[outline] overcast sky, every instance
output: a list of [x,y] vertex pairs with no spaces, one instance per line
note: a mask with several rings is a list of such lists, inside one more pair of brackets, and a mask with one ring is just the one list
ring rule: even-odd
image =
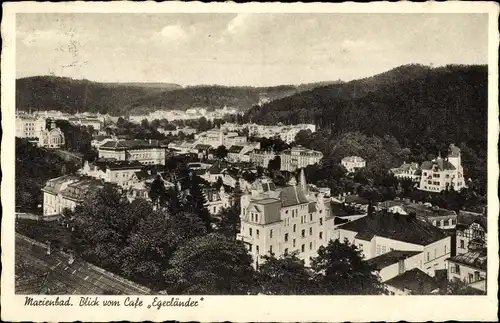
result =
[[182,14],[16,14],[17,30],[17,77],[49,74],[107,82],[171,82],[186,85],[203,84],[260,85],[294,84],[338,79],[347,80],[373,75],[403,64],[418,63],[435,66],[449,64],[487,64],[487,33],[488,15],[482,14]]

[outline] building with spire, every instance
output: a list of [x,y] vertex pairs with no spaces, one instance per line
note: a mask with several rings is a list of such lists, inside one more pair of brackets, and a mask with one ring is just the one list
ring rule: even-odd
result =
[[419,184],[419,190],[434,192],[440,192],[447,189],[452,189],[458,191],[466,187],[463,168],[461,164],[461,150],[453,144],[450,144],[447,157],[446,158],[442,158],[440,153],[436,159],[422,163],[421,168],[422,173]]
[[262,263],[262,256],[272,253],[278,256],[288,253],[297,252],[299,258],[303,259],[306,266],[310,266],[310,258],[316,256],[318,248],[327,244],[334,234],[334,219],[331,206],[332,202],[330,198],[321,192],[309,191],[304,172],[301,169],[299,183],[293,175],[287,187],[279,188],[268,178],[264,177],[254,182],[250,190],[245,189],[241,198],[241,228],[237,238],[245,243],[253,257],[255,267]]

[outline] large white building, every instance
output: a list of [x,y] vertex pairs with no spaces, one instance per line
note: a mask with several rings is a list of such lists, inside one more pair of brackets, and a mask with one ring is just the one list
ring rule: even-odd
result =
[[103,144],[98,147],[99,158],[133,161],[137,161],[145,165],[165,165],[166,152],[166,148],[161,145],[156,141],[128,140],[112,140],[114,141],[109,141]]
[[140,180],[138,174],[144,167],[139,161],[128,161],[106,160],[101,159],[90,164],[87,160],[79,171],[80,174],[102,180],[106,182],[113,183],[123,187],[130,187],[139,182]]
[[451,255],[451,237],[447,235],[440,229],[426,222],[419,220],[415,215],[405,215],[386,212],[378,212],[347,223],[338,227],[336,237],[342,241],[347,240],[358,247],[366,259],[370,259],[393,251],[414,251],[419,253],[412,256],[413,267],[421,270],[433,278],[436,270],[441,270],[446,268],[446,259]]
[[306,266],[310,266],[310,257],[316,256],[318,247],[326,244],[333,235],[334,219],[330,208],[331,200],[323,195],[309,192],[305,180],[304,172],[302,172],[299,185],[293,178],[289,186],[282,188],[277,188],[271,180],[263,178],[253,183],[251,191],[246,190],[241,197],[241,228],[237,238],[245,243],[253,257],[255,266],[264,261],[260,257],[273,252],[277,256],[296,251],[299,257],[305,261]]
[[60,128],[56,127],[55,122],[51,122],[50,129],[46,129],[42,130],[39,134],[38,141],[38,146],[42,147],[51,148],[59,148],[65,145],[65,138],[64,134]]
[[366,161],[362,158],[358,156],[347,156],[349,157],[344,157],[341,161],[341,165],[344,166],[349,173],[355,172],[358,168],[359,169],[366,167]]
[[290,149],[285,150],[280,153],[281,167],[281,171],[287,171],[291,172],[307,167],[307,166],[317,164],[323,158],[323,154],[321,152],[312,150],[301,146],[297,146]]
[[280,123],[277,125],[268,125],[249,124],[243,125],[249,130],[249,134],[253,136],[265,138],[279,137],[282,140],[288,144],[293,143],[298,132],[302,130],[309,130],[312,132],[316,132],[316,126],[312,124],[284,125]]
[[421,177],[421,170],[418,164],[419,163],[408,163],[404,162],[401,166],[396,168],[392,168],[391,171],[397,179],[408,179],[414,182],[419,182]]
[[15,119],[16,127],[16,137],[21,138],[39,138],[41,133],[46,129],[46,118],[36,117],[25,114],[17,114]]
[[448,152],[448,156],[445,158],[439,157],[431,161],[425,161],[421,166],[422,174],[419,185],[419,190],[434,192],[440,192],[447,189],[460,190],[466,186],[463,169],[461,162],[461,154],[460,149],[453,144],[450,144]]

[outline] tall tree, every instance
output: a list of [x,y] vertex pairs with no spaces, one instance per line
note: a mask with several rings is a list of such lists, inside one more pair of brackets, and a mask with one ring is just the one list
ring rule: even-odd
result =
[[227,148],[223,145],[217,147],[215,151],[215,157],[221,160],[225,159],[227,156],[228,152]]
[[165,186],[163,180],[160,175],[157,175],[157,176],[153,182],[152,182],[148,195],[152,202],[156,209],[166,203],[166,191]]
[[278,259],[273,255],[266,255],[261,258],[265,261],[259,266],[258,277],[258,282],[261,294],[272,295],[309,295],[318,293],[318,288],[313,278],[313,272],[304,266],[304,261],[298,258],[296,253],[282,255]]
[[213,219],[208,210],[206,206],[207,202],[202,187],[201,182],[202,182],[200,177],[192,173],[187,180],[187,187],[189,193],[184,204],[186,211],[191,212],[198,215],[205,225],[209,232],[212,228]]
[[164,273],[168,292],[172,294],[214,294],[247,295],[254,289],[255,273],[252,267],[252,258],[242,242],[232,240],[218,234],[211,233],[205,236],[194,238],[181,245],[176,251],[171,259],[169,269]]
[[239,231],[240,225],[240,216],[235,207],[231,207],[225,208],[220,211],[216,224],[217,228],[217,232],[231,239],[236,239],[236,236]]
[[315,273],[315,279],[318,285],[323,289],[321,293],[325,294],[342,295],[377,295],[385,293],[384,287],[380,281],[378,276],[374,274],[374,268],[364,260],[360,250],[355,246],[350,244],[347,240],[341,242],[338,240],[331,240],[326,247],[322,246],[318,249],[318,257],[312,258],[311,266]]

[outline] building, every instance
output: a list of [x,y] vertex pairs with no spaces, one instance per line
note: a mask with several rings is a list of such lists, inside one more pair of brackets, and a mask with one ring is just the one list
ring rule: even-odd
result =
[[98,190],[103,187],[103,181],[66,175],[64,176],[49,180],[42,189],[43,195],[43,215],[46,216],[61,214],[65,208],[72,210],[86,198]]
[[312,124],[285,125],[284,125],[281,123],[267,126],[265,125],[249,124],[245,124],[244,127],[248,129],[250,135],[255,137],[268,138],[278,137],[282,140],[288,144],[293,143],[298,132],[302,130],[309,130],[312,132],[316,132],[316,126]]
[[378,274],[382,282],[387,281],[397,276],[402,274],[407,271],[413,269],[418,268],[419,264],[422,259],[422,253],[419,251],[409,251],[393,250],[375,257],[368,260],[368,263],[374,267]]
[[463,169],[461,163],[461,156],[460,149],[453,144],[451,144],[448,151],[448,155],[445,159],[440,156],[431,161],[425,161],[421,166],[422,174],[419,185],[419,190],[434,192],[440,192],[447,189],[460,190],[466,186]]
[[294,172],[295,171],[307,167],[307,166],[317,164],[323,158],[323,154],[321,152],[305,148],[299,145],[290,149],[285,150],[280,153],[281,166],[281,170],[284,171]]
[[38,141],[38,146],[48,148],[59,148],[65,145],[65,138],[64,134],[61,129],[57,127],[54,121],[51,121],[50,129],[46,129],[42,130],[39,134]]
[[138,173],[145,167],[138,161],[120,161],[112,159],[99,159],[92,163],[85,161],[83,167],[79,171],[80,174],[102,180],[106,182],[113,183],[123,187],[129,187],[140,181]]
[[385,282],[385,287],[390,295],[427,295],[436,294],[439,290],[439,286],[435,279],[424,272],[418,268],[414,268],[399,275]]
[[250,162],[258,166],[265,168],[267,168],[270,161],[274,159],[276,157],[276,153],[272,151],[258,149],[251,152],[250,152],[249,156]]
[[288,187],[279,188],[269,179],[263,178],[253,183],[250,191],[246,190],[241,197],[241,231],[237,238],[245,243],[253,257],[255,266],[262,262],[261,256],[272,253],[278,256],[287,253],[298,252],[298,257],[304,260],[306,266],[310,266],[310,257],[317,256],[317,249],[328,242],[333,232],[333,221],[334,217],[330,210],[330,199],[325,197],[321,194],[315,194],[307,191],[307,184],[302,172],[301,180],[299,185],[293,177]]
[[26,114],[16,114],[15,122],[16,124],[16,137],[21,138],[39,138],[41,134],[46,128],[46,118],[36,117]]
[[363,158],[356,156],[347,156],[349,157],[345,157],[341,160],[341,164],[346,169],[348,173],[352,173],[359,169],[366,167],[366,162]]
[[459,222],[456,227],[456,254],[458,255],[468,253],[469,251],[488,246],[487,245],[487,225],[486,218],[481,214],[471,213],[473,212],[459,211]]
[[445,260],[450,256],[451,248],[451,238],[441,230],[425,222],[418,219],[413,215],[409,215],[395,214],[384,211],[367,215],[357,220],[351,221],[336,228],[336,238],[342,241],[345,239],[359,248],[366,259],[370,259],[395,250],[402,251],[418,251],[421,255],[418,265],[418,268],[433,277],[436,270],[445,269]]
[[231,202],[229,194],[225,192],[224,186],[220,186],[222,187],[218,190],[214,188],[207,188],[203,190],[204,195],[207,201],[206,205],[207,209],[212,215],[216,215],[220,213],[223,209],[231,206]]
[[429,203],[413,203],[403,200],[398,201],[386,201],[382,203],[380,207],[391,213],[395,213],[407,215],[414,214],[419,220],[424,221],[436,227],[443,229],[454,229],[457,224],[457,215],[455,211],[433,206]]
[[391,171],[397,179],[406,179],[410,180],[414,182],[420,182],[420,180],[422,172],[418,164],[419,163],[408,163],[404,162],[401,166],[396,168],[392,168]]
[[112,140],[114,141],[109,141],[99,146],[98,150],[99,158],[133,161],[137,161],[145,165],[165,165],[166,153],[166,147],[162,145],[157,141],[129,140]]
[[447,258],[448,266],[448,278],[450,281],[455,280],[459,280],[467,283],[469,287],[485,292],[486,290],[487,268],[487,249],[485,248],[480,249],[457,255],[448,259]]
[[69,118],[69,122],[75,125],[83,126],[87,127],[91,127],[96,131],[101,131],[102,121],[96,116],[88,115],[90,116],[79,117],[75,117]]
[[68,295],[72,294],[81,295],[141,295],[152,294],[151,290],[91,264],[63,251],[57,249],[48,244],[44,244],[16,233],[15,242],[15,293],[23,295]]

